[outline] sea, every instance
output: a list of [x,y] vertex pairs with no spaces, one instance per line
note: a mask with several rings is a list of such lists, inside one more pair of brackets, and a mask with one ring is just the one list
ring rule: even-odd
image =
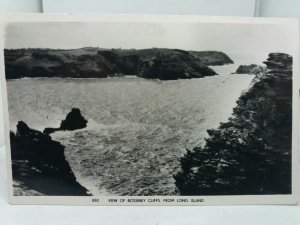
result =
[[203,145],[208,134],[206,129],[216,129],[221,122],[226,122],[231,115],[239,96],[249,88],[253,75],[243,74],[230,74],[237,69],[235,65],[211,67],[221,75],[195,79],[166,81],[145,79],[132,76],[117,78],[64,78],[25,78],[7,81],[10,125],[10,130],[15,131],[17,122],[24,121],[31,128],[42,131],[47,127],[59,127],[60,123],[73,108],[79,108],[82,114],[88,121],[87,128],[73,131],[61,131],[51,134],[53,139],[62,143],[65,147],[65,155],[79,183],[90,191],[94,196],[113,195],[145,195],[177,195],[174,176],[180,169],[180,159],[188,149]]

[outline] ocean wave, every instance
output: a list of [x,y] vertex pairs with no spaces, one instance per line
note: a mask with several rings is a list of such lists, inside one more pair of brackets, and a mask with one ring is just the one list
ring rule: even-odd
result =
[[202,79],[167,81],[154,82],[149,80],[120,78],[116,79],[46,79],[25,79],[8,82],[8,89],[10,120],[11,128],[20,120],[25,121],[32,128],[42,130],[46,127],[58,127],[60,122],[71,109],[75,107],[80,109],[84,117],[89,121],[87,128],[75,131],[62,131],[52,134],[53,139],[60,141],[66,147],[65,154],[75,175],[81,184],[95,195],[172,195],[176,194],[173,176],[178,171],[180,166],[179,159],[187,148],[192,148],[198,145],[202,145],[204,139],[207,135],[206,130],[217,127],[220,122],[225,122],[232,112],[235,103],[242,91],[248,87],[253,77],[248,75],[210,76]]

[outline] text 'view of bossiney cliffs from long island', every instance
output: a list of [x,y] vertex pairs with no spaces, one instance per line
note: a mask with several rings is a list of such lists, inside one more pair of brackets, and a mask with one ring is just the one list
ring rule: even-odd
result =
[[[288,43],[283,44],[280,36],[274,36],[276,26],[231,24],[227,26],[219,24],[175,25],[148,25],[144,27],[139,24],[124,27],[124,23],[104,25],[99,29],[87,23],[32,24],[17,24],[8,27],[7,34],[8,40],[4,49],[9,118],[13,189],[13,196],[117,196],[174,196],[188,198],[188,196],[287,195],[292,194],[292,95],[293,55]],[[118,36],[111,36],[111,25],[123,33]],[[188,26],[193,35],[181,32]],[[77,34],[82,34],[86,30],[84,41]],[[74,30],[75,25],[82,28]]]

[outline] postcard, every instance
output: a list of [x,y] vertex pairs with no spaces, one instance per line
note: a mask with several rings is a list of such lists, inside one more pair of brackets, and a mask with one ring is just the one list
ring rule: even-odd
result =
[[298,20],[289,19],[156,15],[140,15],[58,14],[32,15],[3,15],[1,30],[2,36],[1,75],[6,131],[7,160],[10,202],[16,204],[116,205],[221,205],[244,204],[295,204],[298,200],[298,81],[299,51]]

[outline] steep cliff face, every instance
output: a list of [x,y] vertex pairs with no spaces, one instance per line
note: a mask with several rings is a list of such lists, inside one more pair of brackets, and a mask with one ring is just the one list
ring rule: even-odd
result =
[[[65,147],[58,142],[52,140],[50,136],[39,131],[31,129],[24,122],[19,121],[16,134],[11,132],[10,136],[11,146],[11,152],[13,175],[13,180],[25,189],[32,190],[43,195],[68,195],[72,196],[83,195],[88,195],[87,190],[78,183],[68,163],[65,158],[64,151]],[[25,195],[32,192],[25,191]]]
[[[210,51],[199,52],[193,51],[187,51],[176,49],[167,49],[157,48],[136,50],[132,49],[127,50],[117,49],[83,48],[82,49],[66,50],[36,49],[25,49],[5,50],[5,70],[7,79],[14,79],[24,77],[80,77],[101,78],[128,75],[137,75],[144,78],[181,79],[187,78],[208,76],[217,74],[213,70],[207,67],[211,65],[221,65],[233,63],[231,59],[222,52]],[[161,75],[165,73],[169,75]]]
[[186,155],[181,159],[181,164],[182,170],[174,176],[178,190],[181,195],[224,195],[247,194],[286,194],[291,193],[291,147],[292,125],[292,57],[288,55],[280,53],[271,53],[265,63],[267,66],[267,71],[262,74],[258,74],[254,80],[250,89],[239,98],[237,102],[237,106],[233,109],[233,114],[226,123],[221,123],[218,129],[214,130],[208,130],[209,137],[206,140],[206,144],[202,147],[196,147],[191,151],[187,151]]
[[[23,50],[5,50],[5,70],[7,79],[11,79],[25,77],[82,77],[80,78],[89,77],[96,77],[103,78],[108,76],[113,73],[112,70],[106,62],[104,58],[98,55],[83,51],[79,52],[78,51],[37,49],[25,49]],[[24,52],[22,54],[18,51]]]

